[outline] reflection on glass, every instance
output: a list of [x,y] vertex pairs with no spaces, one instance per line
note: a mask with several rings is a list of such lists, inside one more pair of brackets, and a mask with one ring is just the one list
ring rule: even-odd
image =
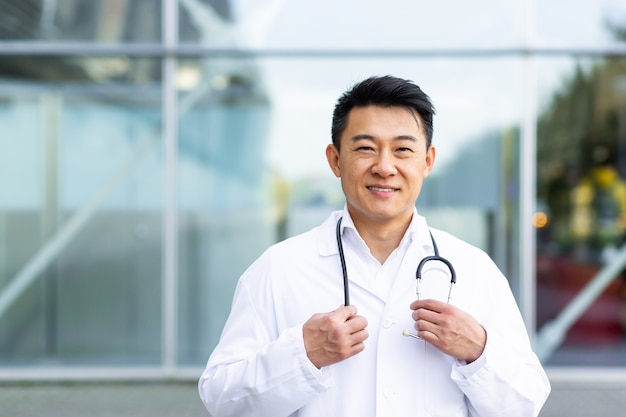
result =
[[[245,73],[246,66],[231,62],[210,61],[201,65],[202,77],[195,87],[181,95],[179,143],[179,267],[179,361],[184,364],[205,362],[207,355],[207,348],[214,345],[228,313],[235,283],[247,264],[275,239],[275,225],[278,220],[272,209],[274,179],[267,167],[264,157],[268,139],[269,103],[260,79],[252,73]],[[191,63],[185,62],[182,67],[191,68]]]
[[[253,2],[241,0],[224,1],[218,0],[179,0],[180,22],[179,39],[184,43],[198,43],[208,46],[222,48],[309,50],[329,50],[346,49],[360,51],[366,50],[415,49],[435,50],[439,48],[471,47],[498,47],[522,44],[524,36],[523,18],[526,5],[515,1],[480,0],[470,3],[458,0],[443,3],[433,2],[426,4],[409,0],[386,0],[384,10],[378,2],[339,2],[331,0],[308,0],[304,1],[268,0]],[[210,30],[212,35],[208,37],[201,33]],[[374,32],[363,28],[378,28]]]
[[547,46],[555,46],[560,48],[566,45],[575,48],[602,47],[626,42],[623,30],[626,7],[623,1],[618,0],[575,1],[561,0],[546,2],[536,2],[537,24],[537,42]]
[[24,1],[0,0],[0,40],[21,41],[92,42],[99,43],[154,42],[161,40],[161,0],[135,0],[131,1],[109,0],[47,1]]
[[[543,337],[562,335],[561,343],[548,350],[552,363],[569,365],[584,364],[597,365],[626,364],[624,357],[626,326],[626,267],[623,254],[626,250],[626,138],[626,61],[617,58],[597,61],[583,61],[571,66],[571,74],[546,105],[540,117],[538,127],[538,210],[545,215],[545,221],[537,226],[537,318]],[[564,320],[563,310],[576,304],[572,302],[590,291],[592,285],[600,285],[599,294],[574,314],[572,323]],[[603,280],[600,273],[609,269],[616,270]],[[555,322],[557,326],[545,326]]]
[[[157,84],[144,86],[120,80],[117,84],[99,84],[97,78],[74,82],[54,78],[60,68],[66,76],[74,69],[89,73],[85,66],[68,66],[64,60],[48,59],[49,65],[16,80],[16,74],[0,73],[0,121],[8,133],[0,136],[0,245],[0,361],[6,365],[66,364],[100,365],[109,364],[158,364],[160,360],[161,228],[160,94]],[[17,57],[16,68],[26,64]],[[23,288],[13,294],[9,288]]]

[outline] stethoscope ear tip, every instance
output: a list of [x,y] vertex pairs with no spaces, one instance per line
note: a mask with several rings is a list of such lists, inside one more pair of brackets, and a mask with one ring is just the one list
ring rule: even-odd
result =
[[415,334],[409,332],[409,331],[405,329],[402,331],[402,335],[405,336],[412,337],[416,339],[421,339],[420,337]]

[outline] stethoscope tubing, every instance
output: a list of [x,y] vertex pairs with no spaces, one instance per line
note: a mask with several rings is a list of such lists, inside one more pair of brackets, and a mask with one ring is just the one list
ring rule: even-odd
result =
[[336,235],[338,247],[342,271],[344,292],[344,305],[349,307],[350,303],[349,288],[347,268],[345,258],[342,242],[341,235],[340,226],[341,228],[342,217],[340,217],[337,223],[336,228]]
[[[416,293],[418,300],[420,297],[420,285],[422,278],[422,270],[425,264],[429,261],[438,261],[444,263],[448,268],[451,275],[450,284],[450,288],[448,294],[448,304],[450,300],[452,287],[457,281],[455,270],[450,261],[440,256],[438,248],[432,233],[429,231],[431,239],[433,245],[434,255],[424,257],[419,263],[416,272],[416,278],[417,284]],[[343,279],[344,295],[344,305],[346,306],[350,305],[349,284],[347,268],[341,237],[341,227],[342,217],[340,217],[336,226],[336,237],[340,259]]]

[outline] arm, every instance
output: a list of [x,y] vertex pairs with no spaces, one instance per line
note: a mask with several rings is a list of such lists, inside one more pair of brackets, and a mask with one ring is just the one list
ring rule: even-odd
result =
[[466,365],[457,361],[452,373],[452,378],[464,392],[468,399],[471,415],[477,417],[497,416],[522,417],[537,416],[550,393],[550,384],[541,364],[533,351],[520,313],[507,281],[494,265],[492,273],[498,278],[491,281],[489,297],[493,302],[490,313],[482,324],[486,331],[487,339],[483,354],[474,362]]
[[[218,345],[211,355],[206,368],[199,382],[200,397],[208,410],[214,417],[239,416],[251,415],[273,417],[288,416],[308,402],[318,393],[326,389],[330,376],[312,366],[306,355],[301,326],[285,329],[275,336],[267,327],[273,325],[275,320],[270,323],[260,317],[257,305],[259,298],[263,300],[262,291],[251,292],[247,286],[246,281],[242,279],[237,287],[231,312]],[[253,303],[252,293],[257,298]],[[271,308],[264,308],[266,314]]]
[[452,378],[463,391],[468,399],[468,405],[471,417],[503,416],[530,417],[538,415],[550,392],[550,384],[536,356],[531,352],[525,349],[517,349],[511,341],[504,339],[495,332],[488,335],[488,342],[482,357],[474,363],[466,365],[458,362],[453,369]]
[[[215,417],[252,415],[277,417],[290,415],[326,391],[332,381],[329,365],[342,361],[359,353],[364,349],[364,341],[368,336],[366,319],[358,315],[355,306],[342,306],[330,312],[314,314],[302,324],[296,324],[308,308],[298,311],[292,301],[284,308],[276,308],[278,296],[284,305],[285,299],[280,289],[275,296],[268,272],[263,273],[262,261],[253,267],[254,272],[245,274],[240,281],[236,291],[231,312],[218,345],[211,356],[199,384],[200,395],[207,408]],[[284,285],[276,284],[283,290]]]
[[483,288],[483,294],[473,295],[491,303],[488,313],[479,320],[457,307],[435,300],[420,300],[412,302],[413,317],[419,336],[443,352],[457,359],[450,376],[465,394],[471,415],[476,417],[503,416],[537,416],[550,390],[549,382],[538,359],[531,349],[524,324],[506,280],[494,265],[488,267],[486,273],[497,279],[488,280],[488,287]]

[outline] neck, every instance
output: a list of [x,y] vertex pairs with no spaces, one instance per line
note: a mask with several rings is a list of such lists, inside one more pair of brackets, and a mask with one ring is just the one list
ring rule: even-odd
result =
[[353,220],[356,228],[370,250],[373,256],[382,264],[399,245],[411,221],[411,217],[406,220],[399,222],[371,223],[372,222],[362,223],[353,218]]

